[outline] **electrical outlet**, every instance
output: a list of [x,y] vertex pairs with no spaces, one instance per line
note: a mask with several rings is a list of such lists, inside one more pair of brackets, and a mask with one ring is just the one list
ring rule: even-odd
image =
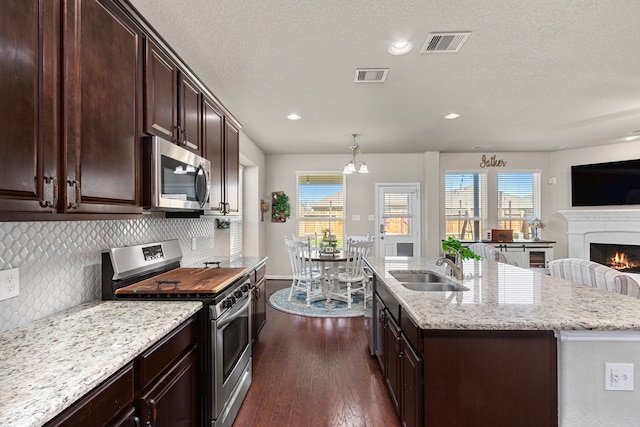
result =
[[19,270],[20,269],[16,268],[0,271],[0,301],[19,296]]
[[196,237],[192,237],[191,242],[191,250],[193,251],[197,250],[197,239]]
[[605,390],[618,391],[634,391],[634,364],[630,363],[605,363]]

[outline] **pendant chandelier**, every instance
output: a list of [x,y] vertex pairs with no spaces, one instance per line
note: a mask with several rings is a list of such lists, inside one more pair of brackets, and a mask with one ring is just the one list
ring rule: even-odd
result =
[[358,155],[361,155],[360,148],[356,141],[356,137],[360,135],[357,134],[352,134],[353,140],[353,144],[349,147],[352,152],[352,160],[344,166],[343,174],[351,174],[356,172],[365,174],[369,172],[366,163],[358,159]]

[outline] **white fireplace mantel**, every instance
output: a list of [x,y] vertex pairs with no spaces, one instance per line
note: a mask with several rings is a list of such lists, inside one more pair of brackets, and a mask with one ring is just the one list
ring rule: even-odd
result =
[[568,220],[568,256],[574,258],[590,259],[590,243],[603,243],[640,244],[640,210],[636,209],[603,209],[599,210],[568,210],[558,211]]

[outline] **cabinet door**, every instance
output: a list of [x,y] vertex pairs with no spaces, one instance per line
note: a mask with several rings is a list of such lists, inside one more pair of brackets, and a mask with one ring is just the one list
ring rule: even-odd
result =
[[401,418],[404,427],[415,427],[422,426],[422,359],[413,349],[408,340],[403,335],[402,340],[402,371]]
[[202,95],[200,90],[194,82],[184,74],[180,74],[180,126],[181,133],[178,137],[178,143],[187,149],[200,155],[203,153],[201,132],[202,110]]
[[67,165],[66,182],[62,187],[63,209],[68,212],[91,212],[142,213],[139,181],[140,145],[142,58],[142,34],[133,21],[109,0],[76,0],[66,2],[67,8],[64,18],[65,74],[65,119],[64,138]]
[[392,400],[397,412],[400,413],[399,401],[401,385],[401,342],[400,329],[393,319],[388,310],[385,309],[384,347],[385,357],[385,373],[386,381]]
[[155,43],[147,37],[146,41],[145,64],[146,68],[145,77],[145,119],[144,132],[155,135],[174,142],[177,138],[176,132],[177,120],[177,81],[178,71],[177,66],[165,52]]
[[252,342],[254,346],[257,343],[259,334],[266,321],[266,281],[263,277],[254,287],[252,291],[253,292],[252,313]]
[[0,4],[0,83],[0,127],[4,136],[0,141],[0,149],[2,153],[2,166],[0,170],[0,212],[53,211],[57,202],[54,190],[57,185],[57,154],[58,128],[53,114],[58,84],[55,80],[58,50],[59,10],[58,2],[31,0],[3,0]]
[[197,379],[196,348],[187,353],[153,384],[150,389],[142,394],[135,404],[141,421],[141,425],[162,426],[198,426],[197,411],[197,404],[199,400],[197,392]]
[[238,128],[227,120],[225,120],[225,175],[226,181],[225,190],[226,213],[234,212],[238,212],[239,190],[239,132]]
[[205,152],[205,156],[211,163],[211,183],[210,202],[212,210],[223,211],[223,196],[224,174],[223,152],[224,130],[223,124],[224,120],[223,114],[213,101],[205,97],[203,101],[203,141]]

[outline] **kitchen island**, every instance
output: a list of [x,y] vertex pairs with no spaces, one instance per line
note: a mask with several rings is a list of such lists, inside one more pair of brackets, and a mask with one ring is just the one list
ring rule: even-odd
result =
[[435,259],[368,257],[367,262],[375,274],[374,323],[378,325],[375,335],[380,342],[375,348],[387,382],[401,418],[409,425],[491,425],[558,426],[558,359],[556,335],[561,331],[640,331],[640,300],[575,284],[526,269],[489,261],[471,261],[463,263],[464,279],[451,281],[468,289],[455,292],[430,292],[409,290],[390,273],[396,270],[431,271],[444,276],[446,266],[435,266]]

